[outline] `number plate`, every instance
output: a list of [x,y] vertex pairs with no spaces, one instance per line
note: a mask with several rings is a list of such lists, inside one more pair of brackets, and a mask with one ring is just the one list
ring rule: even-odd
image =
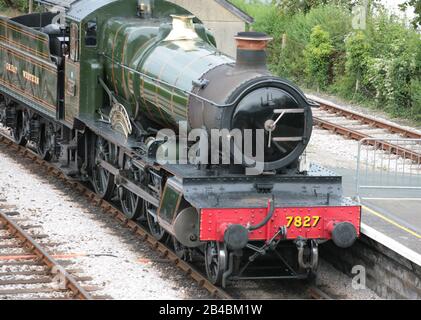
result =
[[318,216],[287,216],[286,218],[287,224],[287,228],[295,227],[298,228],[313,228],[317,227],[322,217]]

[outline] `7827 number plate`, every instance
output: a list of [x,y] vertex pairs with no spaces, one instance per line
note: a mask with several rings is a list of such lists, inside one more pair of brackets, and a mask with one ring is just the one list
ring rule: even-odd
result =
[[288,216],[286,217],[287,223],[287,228],[289,228],[293,226],[297,228],[313,228],[317,227],[320,221],[321,217],[319,216]]

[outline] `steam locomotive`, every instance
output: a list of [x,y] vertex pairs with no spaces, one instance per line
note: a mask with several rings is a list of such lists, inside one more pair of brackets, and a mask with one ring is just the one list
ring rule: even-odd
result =
[[331,240],[341,248],[351,247],[359,235],[361,208],[343,197],[341,177],[319,166],[306,163],[305,150],[312,135],[312,102],[293,84],[269,73],[266,63],[266,48],[270,38],[265,34],[254,32],[239,33],[235,38],[238,47],[236,60],[218,51],[214,37],[199,20],[184,8],[164,0],[80,0],[65,2],[66,16],[60,21],[56,12],[47,11],[11,18],[0,18],[0,122],[9,129],[17,144],[33,146],[43,159],[56,162],[67,175],[90,183],[102,198],[118,201],[127,217],[147,224],[154,237],[161,241],[170,241],[180,258],[203,257],[209,279],[220,286],[237,279],[311,278],[317,272],[319,244]]

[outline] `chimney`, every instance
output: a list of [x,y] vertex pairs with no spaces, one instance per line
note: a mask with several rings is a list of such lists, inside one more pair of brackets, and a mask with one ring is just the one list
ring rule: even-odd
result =
[[273,39],[264,33],[256,32],[240,32],[235,37],[237,45],[237,55],[236,68],[241,69],[267,69],[267,56],[266,51],[268,43]]

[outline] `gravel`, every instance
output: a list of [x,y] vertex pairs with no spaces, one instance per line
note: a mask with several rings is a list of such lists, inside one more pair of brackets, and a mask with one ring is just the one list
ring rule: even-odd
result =
[[[93,277],[93,283],[103,288],[98,294],[109,295],[116,299],[177,299],[208,298],[207,293],[200,289],[176,269],[158,257],[145,245],[137,240],[134,236],[111,220],[69,188],[63,186],[53,178],[42,177],[35,171],[39,168],[24,160],[17,159],[8,151],[1,151],[0,156],[0,198],[6,198],[8,203],[15,204],[22,216],[30,218],[42,225],[43,233],[49,234],[49,241],[61,243],[57,250],[61,253],[82,254],[71,267],[84,269],[84,274]],[[354,169],[356,165],[358,146],[358,142],[333,134],[328,131],[315,128],[313,136],[307,150],[307,155],[310,161],[329,167]],[[341,273],[328,264],[322,261],[319,271],[318,284],[322,289],[338,298],[351,299],[378,299],[379,297],[369,289],[361,290],[353,290],[351,278]],[[274,294],[268,289],[271,285],[266,286],[260,282],[238,283],[238,289],[242,289],[245,298],[301,298],[303,293],[297,291],[295,297],[290,289],[292,285],[285,282],[285,291],[280,284]],[[352,110],[358,110],[378,117],[378,112],[373,112],[351,106]]]
[[[298,280],[274,280],[270,281],[243,281],[238,283],[234,283],[231,288],[227,290],[242,299],[297,299],[310,298],[309,296],[305,296],[305,292],[309,289],[309,285],[302,281]],[[362,289],[354,289],[352,285],[352,278],[337,270],[331,265],[322,259],[319,264],[318,273],[316,283],[317,287],[334,299],[359,300],[377,300],[381,299],[378,295],[368,288]]]
[[[83,269],[83,275],[92,277],[93,281],[87,284],[98,286],[101,290],[94,293],[98,295],[105,295],[117,299],[178,299],[209,298],[208,293],[200,288],[177,269],[155,254],[146,244],[142,243],[126,229],[120,226],[111,218],[103,214],[100,210],[89,203],[77,193],[61,184],[58,180],[39,174],[39,167],[24,159],[17,159],[11,152],[0,146],[0,198],[7,200],[7,204],[16,206],[16,211],[20,212],[19,218],[31,218],[33,224],[43,226],[33,231],[49,235],[47,241],[60,244],[53,251],[63,254],[76,254],[75,263],[71,265],[71,269]],[[19,270],[33,270],[30,266]],[[25,298],[32,298],[28,294]]]

